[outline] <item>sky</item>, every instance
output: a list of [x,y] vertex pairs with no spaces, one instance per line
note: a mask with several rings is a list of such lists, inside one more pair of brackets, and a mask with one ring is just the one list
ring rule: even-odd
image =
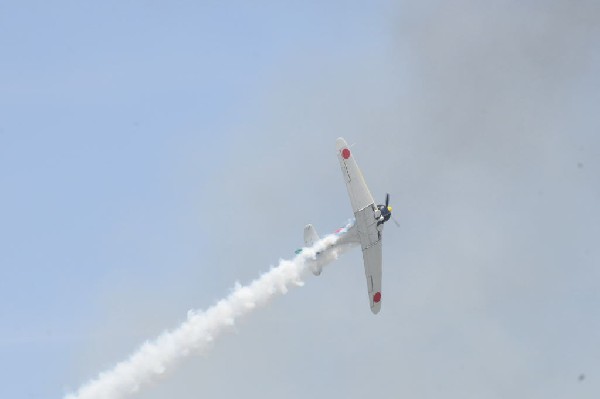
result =
[[242,320],[205,355],[190,358],[133,398],[259,397],[264,398],[344,397],[497,398],[597,398],[600,391],[600,246],[600,115],[600,7],[596,1],[471,1],[271,2],[147,1],[124,2],[0,2],[0,335],[0,398],[59,398],[126,357],[141,344],[185,320],[188,309],[205,309],[230,292],[235,282],[248,282],[302,245],[303,226],[311,222],[322,235],[344,225],[352,215],[335,152],[335,137],[346,137],[376,200],[383,201],[387,191],[399,226],[385,225],[382,312],[374,317],[369,309],[360,254],[357,249],[286,295]]

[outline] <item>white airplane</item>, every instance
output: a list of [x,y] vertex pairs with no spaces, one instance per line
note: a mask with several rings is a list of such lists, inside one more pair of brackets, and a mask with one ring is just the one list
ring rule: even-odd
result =
[[[386,195],[385,205],[376,205],[359,168],[347,143],[342,137],[336,140],[337,153],[343,176],[345,181],[354,215],[354,219],[349,222],[349,224],[335,232],[338,236],[336,243],[318,253],[311,267],[315,275],[320,275],[323,264],[337,257],[343,250],[356,245],[360,245],[362,250],[367,287],[371,310],[375,315],[380,311],[382,296],[381,292],[382,278],[382,233],[384,225],[391,217],[392,208],[389,204],[389,194]],[[304,239],[306,247],[310,247],[320,239],[315,229],[310,223],[304,230]],[[300,253],[303,249],[298,249],[295,253]]]

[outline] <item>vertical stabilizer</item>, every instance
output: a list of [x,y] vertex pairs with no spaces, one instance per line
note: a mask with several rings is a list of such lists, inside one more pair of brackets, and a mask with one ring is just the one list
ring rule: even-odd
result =
[[319,239],[319,237],[316,231],[316,230],[312,224],[309,224],[305,226],[304,231],[304,238],[305,246],[308,247],[312,247]]

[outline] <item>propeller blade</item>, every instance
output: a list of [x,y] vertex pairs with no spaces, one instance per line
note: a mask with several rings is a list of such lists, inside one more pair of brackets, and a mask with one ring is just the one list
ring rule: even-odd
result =
[[387,208],[389,204],[389,200],[390,196],[389,193],[386,193],[385,207]]
[[397,227],[400,227],[400,225],[396,219],[392,216],[391,218],[394,222]]

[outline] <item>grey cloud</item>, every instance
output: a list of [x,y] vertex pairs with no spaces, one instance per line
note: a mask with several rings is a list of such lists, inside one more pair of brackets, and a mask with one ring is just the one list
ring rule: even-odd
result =
[[[149,398],[214,396],[285,397],[474,397],[597,397],[600,387],[592,372],[598,369],[598,273],[594,267],[600,257],[596,244],[598,229],[598,118],[590,104],[598,104],[599,31],[600,9],[596,2],[459,2],[400,3],[386,22],[387,41],[374,49],[365,45],[327,55],[301,53],[282,63],[281,70],[237,129],[237,141],[230,143],[231,160],[207,191],[218,193],[222,212],[205,215],[211,225],[221,226],[214,234],[212,250],[218,255],[223,280],[247,280],[301,242],[302,225],[311,221],[323,232],[343,223],[350,212],[334,153],[334,137],[341,136],[356,144],[355,152],[376,198],[389,191],[401,229],[386,226],[383,307],[380,317],[372,317],[368,309],[359,253],[348,254],[317,278],[238,325],[239,333],[221,340],[207,357],[192,360],[154,388],[139,395]],[[589,376],[580,384],[576,379],[581,371]]]

